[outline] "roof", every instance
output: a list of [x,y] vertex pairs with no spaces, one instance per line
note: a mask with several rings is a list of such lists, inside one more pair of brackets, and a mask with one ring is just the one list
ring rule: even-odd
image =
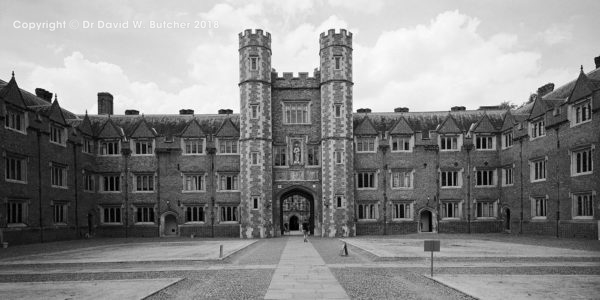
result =
[[[553,91],[542,97],[542,99],[546,100],[551,99],[555,99],[566,100],[570,95],[577,81],[577,78],[557,88]],[[600,68],[598,68],[586,74],[587,78],[588,78],[594,81],[600,81]]]

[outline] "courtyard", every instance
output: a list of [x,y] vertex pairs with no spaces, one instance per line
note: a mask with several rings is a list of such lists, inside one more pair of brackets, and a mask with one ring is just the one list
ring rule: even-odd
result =
[[[308,244],[303,242],[302,236],[288,236],[280,238],[257,240],[168,238],[98,239],[15,246],[0,250],[0,293],[3,299],[278,299],[378,299],[387,298],[416,299],[568,299],[595,299],[600,292],[600,241],[497,234],[474,235],[414,234],[399,236],[376,236],[335,239],[310,237]],[[434,278],[430,277],[430,253],[422,251],[425,239],[440,239],[442,251],[434,253]],[[340,251],[345,242],[350,255],[341,257]]]

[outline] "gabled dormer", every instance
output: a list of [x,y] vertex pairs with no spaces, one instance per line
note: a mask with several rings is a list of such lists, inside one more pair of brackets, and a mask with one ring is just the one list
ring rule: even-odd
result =
[[377,138],[378,132],[375,128],[371,120],[367,117],[365,117],[354,130],[355,148],[356,153],[373,153],[377,152]]
[[81,134],[82,152],[88,154],[94,154],[95,150],[93,138],[93,132],[91,122],[88,115],[87,110],[82,122],[76,127],[77,131]]
[[491,122],[488,115],[484,114],[480,120],[474,125],[471,131],[473,138],[473,142],[476,150],[482,151],[491,150],[496,150],[496,129]]
[[592,121],[593,104],[592,95],[594,91],[600,89],[600,81],[594,81],[589,79],[582,70],[581,70],[578,78],[567,100],[568,106],[568,117],[571,127],[578,126]]
[[20,89],[17,84],[14,75],[14,71],[12,77],[3,89],[0,90],[0,98],[4,99],[5,104],[10,104],[15,107],[21,109],[26,109],[27,107],[24,99]]
[[240,132],[233,123],[230,118],[226,118],[223,122],[220,127],[217,131],[215,135],[217,139],[217,154],[226,155],[237,155],[239,152],[239,142]]
[[62,146],[66,146],[67,136],[67,123],[59,104],[55,94],[55,99],[47,112],[47,117],[49,121],[50,143]]
[[130,137],[130,144],[132,155],[136,156],[149,155],[154,155],[155,143],[155,139],[158,135],[155,129],[150,126],[142,116],[131,132]]
[[23,134],[27,134],[27,128],[29,124],[28,120],[27,107],[20,90],[17,84],[13,72],[13,76],[6,86],[0,90],[0,112],[1,114],[0,119],[3,119],[4,127],[11,131]]
[[440,151],[460,151],[463,144],[463,132],[458,125],[455,119],[449,114],[443,122],[438,126],[437,130],[438,136],[438,144]]
[[181,147],[183,155],[201,155],[205,153],[206,145],[206,133],[202,129],[200,125],[196,119],[191,119],[187,124],[181,133]]
[[99,149],[98,154],[101,156],[119,156],[121,151],[121,141],[124,137],[124,132],[122,128],[117,126],[110,117],[109,117],[103,125],[100,130],[98,134],[99,144]]
[[537,97],[534,101],[533,106],[529,115],[528,120],[529,127],[528,128],[528,132],[530,140],[534,140],[546,136],[545,129],[545,116],[547,108],[546,104],[541,97]]
[[400,118],[394,125],[389,132],[389,140],[390,148],[391,152],[412,152],[415,142],[414,131],[406,120],[402,115]]
[[504,116],[501,131],[501,149],[507,149],[512,147],[513,146],[514,138],[514,127],[517,123],[513,115],[509,110]]

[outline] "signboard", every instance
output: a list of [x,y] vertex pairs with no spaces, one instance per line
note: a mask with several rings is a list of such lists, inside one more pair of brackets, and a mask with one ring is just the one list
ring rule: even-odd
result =
[[440,250],[440,240],[425,240],[424,243],[424,251],[428,252],[426,251],[439,252]]

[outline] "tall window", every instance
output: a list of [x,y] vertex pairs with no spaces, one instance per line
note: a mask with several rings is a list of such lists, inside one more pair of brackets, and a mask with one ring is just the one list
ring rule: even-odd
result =
[[260,161],[260,159],[259,152],[258,152],[255,151],[250,153],[250,164],[253,165],[259,165]]
[[495,140],[494,142],[495,137],[493,136],[481,136],[477,135],[476,138],[476,149],[479,150],[495,150]]
[[357,188],[360,189],[372,189],[376,187],[376,182],[375,176],[376,176],[375,172],[361,172],[357,173]]
[[572,151],[571,156],[571,174],[576,175],[591,174],[593,170],[593,166],[592,147],[587,148],[575,151]]
[[309,102],[289,102],[284,104],[283,108],[284,112],[284,124],[310,124],[309,113]]
[[4,160],[5,162],[5,177],[6,181],[25,183],[27,180],[27,161],[25,158],[15,157],[7,155]]
[[573,211],[573,217],[583,219],[589,219],[593,218],[594,213],[593,198],[593,192],[587,192],[585,193],[580,193],[572,195],[573,205],[572,203]]
[[253,72],[254,71],[258,70],[258,63],[259,57],[254,55],[253,55],[251,56],[250,57],[250,68]]
[[193,222],[205,222],[204,207],[202,206],[187,206],[186,209],[186,223]]
[[361,220],[373,220],[378,218],[378,205],[376,204],[359,204],[358,207],[358,219]]
[[441,172],[440,173],[440,179],[441,187],[461,187],[460,172],[456,171],[443,171]]
[[340,70],[341,68],[341,62],[342,56],[340,55],[334,55],[334,69],[336,70]]
[[259,117],[260,110],[260,106],[257,104],[251,104],[250,107],[251,119],[258,119]]
[[186,191],[200,191],[204,190],[204,175],[202,174],[184,174],[183,177],[183,183],[184,185],[183,190]]
[[238,152],[238,140],[230,139],[219,139],[218,144],[219,142],[219,153],[222,154],[237,154]]
[[5,127],[9,129],[23,133],[27,132],[26,131],[25,120],[25,113],[15,110],[8,108],[6,109],[5,122]]
[[462,202],[445,201],[447,202],[442,202],[442,217],[445,218],[460,218],[462,214],[461,210],[462,206]]
[[495,201],[480,201],[476,202],[476,217],[479,218],[493,218],[497,217],[497,205]]
[[274,166],[285,166],[287,165],[286,160],[286,146],[275,146],[274,149]]
[[204,139],[203,139],[184,138],[186,139],[181,140],[183,141],[183,145],[184,155],[194,155],[203,154],[204,148]]
[[537,218],[546,218],[547,214],[546,207],[547,209],[547,201],[546,197],[535,197],[531,199],[531,209],[532,217]]
[[237,211],[237,206],[222,206],[221,208],[220,206],[221,213],[221,217],[220,221],[223,222],[229,222],[236,221],[238,220]]
[[88,154],[93,154],[94,152],[93,145],[93,141],[89,139],[85,138],[83,140],[83,145],[82,152]]
[[480,187],[493,186],[495,186],[495,180],[494,175],[495,171],[493,170],[477,170],[476,175],[476,185]]
[[439,146],[441,151],[458,151],[459,147],[458,143],[459,141],[459,137],[457,136],[440,136],[440,144]]
[[102,223],[105,224],[119,224],[122,222],[121,215],[121,207],[115,206],[111,206],[113,207],[103,207],[102,210]]
[[54,224],[67,224],[68,218],[68,204],[59,202],[53,204],[53,220]]
[[66,143],[65,129],[64,128],[57,125],[52,124],[51,126],[50,124],[50,142],[61,145],[65,145]]
[[513,168],[511,167],[507,168],[503,168],[502,171],[502,176],[503,180],[502,183],[504,186],[508,186],[513,185],[514,181],[513,172]]
[[343,195],[336,195],[334,201],[335,199],[335,207],[338,208],[344,208],[346,205],[345,200]]
[[334,114],[336,118],[341,118],[342,116],[342,104],[338,103],[334,104]]
[[529,164],[531,165],[530,172],[530,181],[533,182],[542,181],[546,179],[546,162],[545,158],[540,160],[533,161]]
[[67,186],[67,169],[65,166],[59,165],[52,163],[50,170],[51,180],[51,186],[53,187],[66,188]]
[[150,155],[154,154],[153,149],[153,140],[151,139],[144,139],[140,140],[135,140],[135,145],[134,154],[137,155]]
[[405,189],[412,188],[413,184],[412,183],[412,176],[413,172],[411,171],[406,170],[404,171],[393,171],[391,174],[391,187],[394,188],[403,188]]
[[232,174],[228,174],[226,175],[220,175],[220,184],[219,186],[221,191],[237,191],[238,189],[238,175]]
[[136,223],[154,223],[155,221],[155,215],[154,208],[150,206],[143,206],[141,207],[137,207],[136,210]]
[[357,137],[356,140],[356,152],[375,152],[375,137]]
[[100,177],[101,179],[101,185],[100,187],[102,192],[120,192],[120,177],[119,173],[114,175],[104,175]]
[[89,192],[93,192],[95,189],[95,183],[93,174],[89,173],[86,172],[83,177],[84,185],[84,191]]
[[99,144],[100,148],[100,155],[105,156],[113,156],[120,155],[120,142],[117,140],[103,140],[102,142],[101,140]]
[[138,174],[140,175],[135,175],[135,191],[140,192],[149,192],[154,191],[154,174]]
[[591,120],[592,116],[591,99],[588,99],[583,102],[579,104],[573,106],[573,120],[574,125],[575,125],[587,122]]
[[507,149],[512,147],[513,145],[513,132],[511,131],[509,132],[507,132],[502,135],[502,149]]
[[531,139],[534,139],[545,136],[545,124],[543,119],[539,119],[541,120],[532,121],[530,124],[530,133]]
[[408,203],[394,203],[392,207],[392,218],[395,219],[411,219],[413,218],[412,211],[412,204]]
[[340,150],[336,150],[335,152],[334,150],[334,155],[335,163],[338,164],[342,164],[343,162],[343,152]]
[[307,148],[307,165],[310,166],[318,166],[319,164],[320,157],[319,146],[317,145],[308,145]]
[[27,223],[27,203],[23,201],[15,201],[9,200],[7,204],[7,214],[6,216],[8,225],[15,224],[23,224]]
[[404,137],[400,136],[395,136],[391,138],[391,151],[394,152],[408,152],[412,151],[412,148],[411,137],[405,136]]

